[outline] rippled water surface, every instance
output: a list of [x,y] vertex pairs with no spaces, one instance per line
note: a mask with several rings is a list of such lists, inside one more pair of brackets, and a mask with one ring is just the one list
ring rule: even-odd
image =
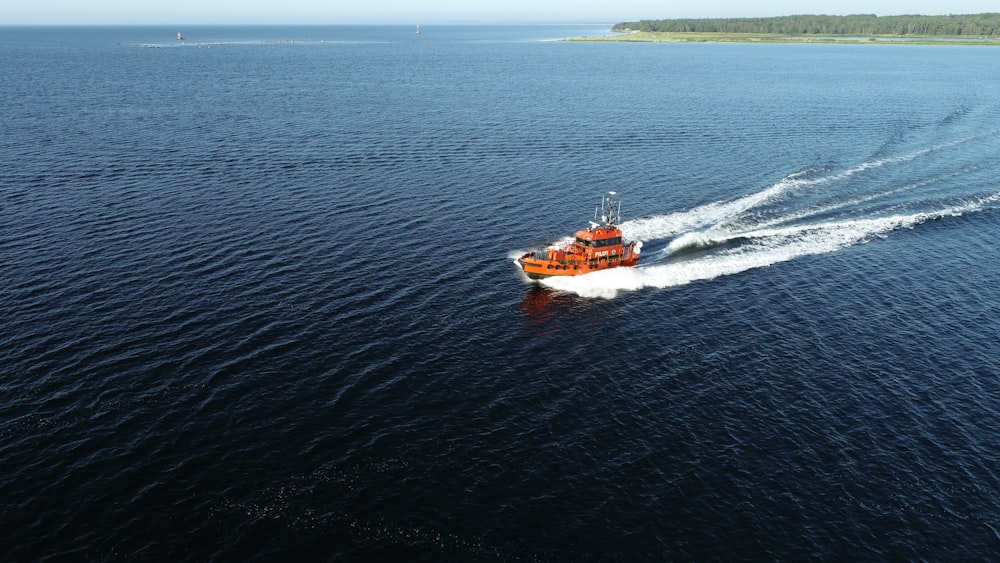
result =
[[[874,45],[600,44],[553,42],[548,39],[606,31],[586,26],[424,27],[418,37],[410,27],[193,28],[184,30],[149,28],[5,28],[0,39],[0,382],[0,556],[5,560],[487,560],[980,559],[1000,551],[1000,250],[1000,53],[991,48]],[[645,242],[641,266],[534,284],[523,279],[511,258],[584,227],[602,192],[619,191],[626,236]]]

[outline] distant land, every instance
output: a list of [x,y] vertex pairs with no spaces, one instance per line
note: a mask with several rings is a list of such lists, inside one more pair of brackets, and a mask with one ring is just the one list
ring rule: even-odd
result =
[[611,30],[617,34],[608,36],[570,38],[571,41],[668,41],[804,42],[863,43],[879,42],[903,44],[1000,45],[1000,13],[929,16],[919,15],[880,16],[872,14],[862,14],[842,16],[814,15],[798,15],[762,18],[729,18],[645,20],[617,23]]

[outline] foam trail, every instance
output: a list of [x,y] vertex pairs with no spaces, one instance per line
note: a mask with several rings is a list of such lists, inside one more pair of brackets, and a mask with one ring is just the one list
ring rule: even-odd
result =
[[828,253],[847,247],[864,243],[903,228],[911,228],[930,220],[956,216],[981,210],[986,206],[1000,201],[1000,192],[961,206],[955,206],[928,212],[813,224],[771,229],[761,229],[706,238],[705,245],[729,241],[735,238],[747,239],[746,243],[736,248],[694,260],[674,263],[633,268],[617,268],[580,276],[546,278],[542,283],[554,289],[574,293],[585,297],[614,298],[619,292],[648,288],[667,288],[734,274],[791,260],[804,256]]
[[676,253],[683,250],[690,249],[703,248],[712,245],[719,241],[723,237],[714,236],[711,232],[707,231],[703,232],[694,231],[685,233],[672,240],[664,252],[664,256]]
[[[836,173],[810,178],[815,169],[806,170],[789,175],[768,188],[728,202],[714,202],[693,208],[687,211],[622,222],[621,228],[626,238],[645,241],[669,238],[688,231],[703,229],[710,226],[720,227],[728,221],[741,214],[765,204],[772,203],[795,193],[801,189],[845,180],[863,172],[891,165],[909,162],[933,152],[959,145],[975,138],[971,137],[917,150],[899,156],[874,159]],[[841,207],[851,204],[846,202],[837,205]],[[918,184],[907,188],[918,187],[924,184]]]
[[816,182],[803,178],[809,171],[805,171],[788,176],[775,184],[759,192],[747,195],[730,202],[714,202],[693,208],[687,211],[658,216],[627,221],[620,225],[624,235],[627,239],[642,240],[654,240],[666,238],[684,232],[716,224],[754,207],[773,200],[801,186]]

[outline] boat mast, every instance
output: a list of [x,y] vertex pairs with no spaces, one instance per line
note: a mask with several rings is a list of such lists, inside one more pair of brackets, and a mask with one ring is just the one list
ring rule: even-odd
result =
[[595,210],[594,221],[591,222],[591,228],[597,228],[602,225],[596,222],[600,213],[600,220],[604,227],[608,227],[615,228],[619,220],[621,203],[615,201],[613,196],[618,193],[614,191],[610,191],[608,196],[603,196],[600,205]]
[[615,227],[618,223],[620,212],[620,202],[618,202],[618,206],[616,210],[615,202],[613,198],[618,192],[610,191],[606,199],[605,216],[605,223],[610,227]]

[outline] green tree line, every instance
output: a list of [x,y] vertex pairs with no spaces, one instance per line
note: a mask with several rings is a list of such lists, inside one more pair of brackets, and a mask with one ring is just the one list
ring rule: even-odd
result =
[[749,33],[797,35],[837,35],[858,36],[877,35],[928,36],[1000,37],[1000,13],[982,13],[984,14],[928,16],[919,15],[879,16],[872,14],[864,14],[841,16],[815,15],[799,15],[763,18],[646,20],[618,23],[613,27],[613,31],[622,31],[724,33]]

